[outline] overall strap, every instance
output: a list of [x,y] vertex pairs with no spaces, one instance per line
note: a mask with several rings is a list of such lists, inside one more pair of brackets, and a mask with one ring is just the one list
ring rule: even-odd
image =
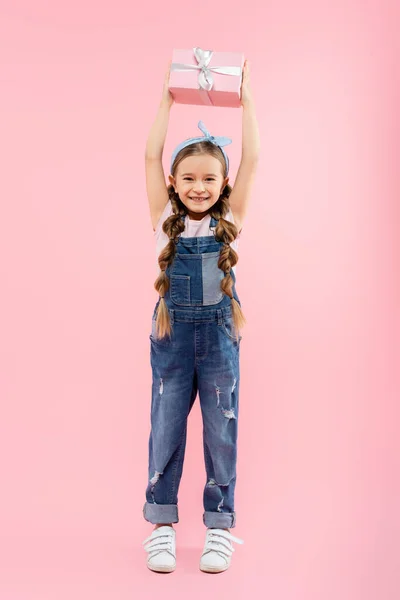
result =
[[210,228],[215,228],[218,223],[218,222],[215,218],[211,216],[210,223]]

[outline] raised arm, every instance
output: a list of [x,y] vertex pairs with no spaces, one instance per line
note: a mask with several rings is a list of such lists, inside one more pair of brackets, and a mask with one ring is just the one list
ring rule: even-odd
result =
[[173,103],[173,99],[169,91],[168,86],[170,68],[168,68],[164,83],[164,87],[161,101],[156,118],[152,126],[147,140],[145,156],[146,184],[152,225],[154,231],[168,200],[168,194],[166,180],[162,163],[162,158],[164,146],[168,128],[170,110]]
[[241,230],[249,204],[250,196],[258,163],[260,144],[258,125],[256,115],[253,97],[250,87],[250,74],[248,62],[246,61],[244,66],[241,96],[241,100],[243,108],[242,123],[242,155],[240,164],[232,191],[230,195],[229,201],[234,219],[239,231]]

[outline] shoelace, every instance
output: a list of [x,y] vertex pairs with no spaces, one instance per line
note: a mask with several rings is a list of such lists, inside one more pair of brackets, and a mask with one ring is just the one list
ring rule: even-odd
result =
[[240,544],[244,544],[244,541],[234,536],[229,532],[219,529],[212,529],[207,531],[206,543],[204,549],[203,556],[210,551],[214,551],[223,557],[230,557],[235,550],[230,541],[230,540],[236,542]]
[[[173,535],[172,531],[169,533],[160,533],[156,528],[150,536],[143,541],[144,548],[149,554],[149,558],[152,558],[161,552],[166,551],[173,556],[172,547],[172,543]],[[168,538],[165,540],[161,540],[161,538]]]

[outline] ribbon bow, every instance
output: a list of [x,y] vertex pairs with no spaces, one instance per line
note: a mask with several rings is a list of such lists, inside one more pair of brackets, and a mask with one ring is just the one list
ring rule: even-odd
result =
[[204,122],[199,120],[198,127],[202,132],[203,133],[206,140],[209,141],[218,146],[221,147],[228,145],[232,143],[232,141],[230,138],[222,136],[215,136],[211,135],[205,126]]
[[228,145],[232,143],[232,140],[230,138],[222,136],[215,136],[211,135],[205,126],[202,120],[198,122],[198,127],[201,131],[205,137],[198,137],[190,138],[184,141],[177,146],[174,151],[171,158],[171,171],[175,159],[178,153],[184,148],[190,145],[201,142],[205,141],[209,141],[214,144],[220,148],[224,156],[227,168],[227,173],[229,170],[229,159],[223,147]]
[[193,50],[197,63],[196,65],[181,63],[172,63],[171,68],[172,71],[179,71],[198,70],[199,72],[198,78],[199,88],[208,92],[213,88],[214,84],[213,72],[225,75],[236,76],[241,76],[241,66],[225,66],[221,67],[217,66],[211,67],[209,66],[214,52],[209,50],[204,50],[196,46]]

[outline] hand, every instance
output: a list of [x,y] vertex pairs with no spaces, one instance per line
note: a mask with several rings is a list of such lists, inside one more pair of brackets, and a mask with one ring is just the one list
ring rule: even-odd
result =
[[162,104],[166,104],[168,108],[170,108],[174,102],[174,100],[168,86],[169,86],[170,73],[171,67],[171,60],[168,65],[167,73],[166,73],[165,77],[163,90],[162,97]]
[[248,102],[252,100],[252,94],[250,86],[250,66],[247,58],[244,63],[243,69],[243,73],[241,91],[241,104],[243,105]]

